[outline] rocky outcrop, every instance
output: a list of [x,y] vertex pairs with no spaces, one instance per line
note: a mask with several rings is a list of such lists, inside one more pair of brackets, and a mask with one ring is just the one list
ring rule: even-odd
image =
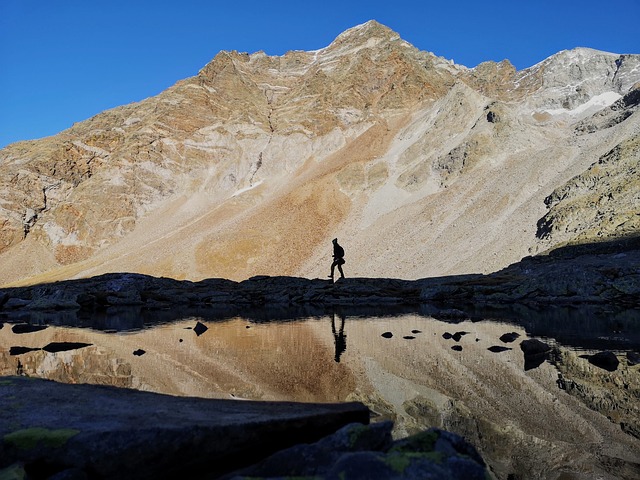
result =
[[442,430],[433,428],[395,442],[391,440],[391,422],[385,422],[366,427],[359,425],[348,425],[331,436],[310,445],[299,445],[278,453],[252,467],[234,473],[224,478],[233,479],[300,477],[353,479],[360,478],[393,479],[422,479],[427,478],[452,479],[485,479],[487,474],[484,462],[476,450],[459,436]]
[[635,136],[624,141],[604,155],[586,171],[572,179],[545,199],[549,211],[538,223],[537,236],[544,240],[546,244],[558,244],[562,242],[584,243],[595,238],[600,239],[623,238],[630,235],[636,235],[640,229],[640,173],[638,165],[640,164],[640,136]]
[[640,439],[640,415],[636,407],[640,399],[640,376],[638,370],[631,361],[625,360],[620,361],[616,355],[609,351],[598,352],[592,355],[580,355],[576,352],[564,349],[555,351],[551,358],[553,363],[559,370],[557,383],[559,388],[576,397],[591,409],[600,413],[619,425],[622,430],[632,436]]
[[127,273],[113,274],[36,286],[0,289],[0,314],[10,319],[38,323],[66,312],[69,322],[78,323],[84,318],[100,318],[123,308],[135,308],[128,314],[113,314],[117,322],[142,322],[146,312],[162,312],[180,306],[178,314],[189,309],[227,317],[240,314],[250,317],[278,318],[280,309],[287,315],[296,310],[299,315],[323,314],[337,307],[351,310],[354,314],[379,313],[383,311],[413,311],[439,305],[431,313],[438,318],[466,319],[468,315],[457,309],[466,305],[477,307],[505,304],[557,307],[563,305],[606,305],[612,308],[637,308],[640,304],[640,250],[637,237],[621,241],[560,248],[546,255],[528,258],[491,275],[473,275],[407,280],[380,278],[347,278],[336,281],[293,277],[277,277],[259,276],[240,282],[223,279],[210,279],[194,282]]
[[392,443],[390,422],[369,426],[369,410],[360,403],[328,404],[309,404],[274,402],[231,401],[176,397],[116,388],[85,385],[65,385],[43,380],[6,376],[0,382],[0,396],[5,407],[0,415],[0,476],[8,478],[120,478],[174,478],[178,476],[193,478],[265,478],[297,475],[349,478],[362,478],[362,471],[375,473],[376,478],[417,479],[435,475],[439,478],[462,479],[485,479],[485,464],[474,448],[459,436],[435,429]]

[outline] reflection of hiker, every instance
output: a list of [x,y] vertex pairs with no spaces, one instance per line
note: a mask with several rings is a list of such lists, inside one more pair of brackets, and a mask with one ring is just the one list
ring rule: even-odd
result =
[[343,273],[342,266],[345,262],[344,258],[344,249],[338,244],[337,237],[333,241],[333,256],[334,260],[331,266],[331,274],[328,276],[333,280],[335,267],[337,266],[341,276],[341,278],[345,278]]
[[346,334],[344,333],[345,315],[341,314],[340,313],[341,323],[339,330],[340,331],[336,331],[335,322],[335,318],[336,314],[334,312],[332,319],[332,331],[334,336],[335,346],[335,361],[340,363],[340,357],[342,353],[346,351]]

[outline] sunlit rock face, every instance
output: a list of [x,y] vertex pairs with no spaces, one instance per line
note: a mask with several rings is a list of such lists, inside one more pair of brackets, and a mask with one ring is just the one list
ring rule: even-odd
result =
[[349,275],[415,278],[445,274],[495,271],[527,255],[563,243],[637,232],[637,191],[633,165],[637,163],[638,101],[632,90],[640,79],[640,56],[581,49],[561,52],[530,68],[518,72],[508,61],[484,63],[470,69],[412,46],[393,31],[373,21],[343,32],[330,46],[313,52],[293,51],[277,58],[260,53],[219,52],[196,76],[181,81],[155,97],[106,111],[50,138],[16,143],[0,151],[0,282],[34,282],[115,271],[127,271],[191,279],[214,277],[241,279],[258,274],[325,276],[332,238],[339,237],[346,250]]

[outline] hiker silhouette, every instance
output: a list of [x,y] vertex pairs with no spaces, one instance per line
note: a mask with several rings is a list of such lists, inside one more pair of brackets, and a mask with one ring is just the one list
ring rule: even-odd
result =
[[335,268],[337,266],[339,273],[340,271],[341,278],[345,278],[342,266],[345,262],[344,257],[343,259],[345,253],[343,248],[338,244],[337,238],[334,238],[332,242],[333,242],[333,258],[334,260],[331,266],[331,272],[329,276],[333,281]]
[[338,331],[335,324],[336,314],[335,312],[332,317],[332,330],[334,338],[335,344],[335,362],[340,362],[340,357],[346,350],[346,335],[344,332],[345,318],[346,318],[344,314],[339,314],[341,321]]

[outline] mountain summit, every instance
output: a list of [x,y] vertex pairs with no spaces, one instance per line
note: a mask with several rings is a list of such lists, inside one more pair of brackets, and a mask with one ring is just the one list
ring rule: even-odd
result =
[[426,276],[495,271],[527,255],[565,243],[636,234],[640,226],[638,194],[640,55],[621,55],[584,49],[561,52],[530,68],[518,72],[508,61],[484,63],[470,69],[414,47],[388,28],[372,20],[341,33],[329,46],[313,52],[293,51],[277,57],[260,53],[220,52],[195,76],[181,81],[155,97],[104,112],[50,138],[13,144],[0,151],[0,223],[0,269],[3,283],[48,281],[120,270],[198,280],[206,277],[247,278],[256,274],[326,276],[331,259],[331,239],[337,237],[346,250],[346,275],[416,278]]

